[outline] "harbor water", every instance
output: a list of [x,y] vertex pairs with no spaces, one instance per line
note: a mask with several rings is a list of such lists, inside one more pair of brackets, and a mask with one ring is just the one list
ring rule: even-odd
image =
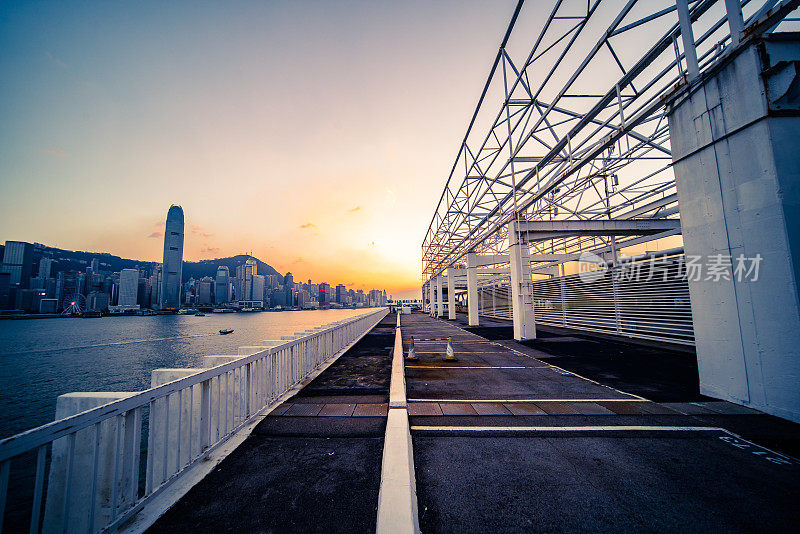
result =
[[[89,319],[0,320],[0,439],[52,421],[55,413],[56,398],[61,394],[78,391],[137,391],[149,388],[151,371],[156,368],[199,367],[205,355],[235,355],[239,346],[258,345],[262,340],[273,339],[363,313],[365,309],[245,313],[210,313],[205,316],[173,315],[109,317]],[[220,329],[234,329],[231,335],[219,335]]]

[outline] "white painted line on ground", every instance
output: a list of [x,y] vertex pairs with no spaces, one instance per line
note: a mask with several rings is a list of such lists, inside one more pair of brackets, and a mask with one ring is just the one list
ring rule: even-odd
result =
[[[567,373],[605,388],[610,389],[619,393],[627,395],[631,395],[642,400],[649,400],[637,395],[627,393],[612,387],[600,383],[594,380],[585,377],[573,372],[566,370],[555,365],[550,365],[554,368],[559,369],[565,373]],[[545,363],[537,358],[533,357],[501,343],[495,343],[517,354],[540,362]],[[469,334],[475,335],[459,326],[455,327]]]
[[575,402],[592,402],[596,403],[601,402],[652,402],[645,399],[634,398],[620,399],[551,399],[553,398],[543,399],[535,398],[533,399],[408,399],[408,402],[429,402],[436,403],[440,402],[449,403],[525,403],[560,402],[564,403]]
[[510,431],[527,432],[556,431],[561,432],[596,431],[600,432],[611,431],[646,431],[707,432],[705,431],[728,433],[725,429],[717,427],[671,426],[637,426],[630,426],[410,426],[411,431],[452,432],[503,432]]
[[530,366],[450,366],[446,365],[430,365],[426,366],[414,365],[407,365],[406,369],[538,369],[549,368],[549,366],[532,367]]
[[[508,351],[454,351],[454,354],[508,354]],[[414,351],[418,354],[440,354],[444,351]]]

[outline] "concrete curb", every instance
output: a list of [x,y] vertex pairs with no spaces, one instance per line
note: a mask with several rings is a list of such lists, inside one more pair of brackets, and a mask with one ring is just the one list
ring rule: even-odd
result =
[[383,451],[376,532],[380,534],[409,533],[419,533],[418,511],[412,441],[408,418],[403,356],[402,335],[398,317],[395,344],[393,354],[388,417]]
[[417,500],[412,442],[406,408],[390,408],[388,415],[386,433],[384,444],[376,530],[377,534],[419,533]]
[[393,353],[392,366],[390,381],[389,408],[407,408],[406,387],[404,372],[403,349],[401,327],[396,327],[396,336]]

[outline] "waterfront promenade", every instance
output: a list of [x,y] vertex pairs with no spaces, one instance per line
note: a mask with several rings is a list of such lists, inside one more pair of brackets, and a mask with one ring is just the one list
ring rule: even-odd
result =
[[[640,377],[638,390],[652,390],[665,402],[653,402],[644,395],[620,390],[578,375],[553,362],[573,361],[581,366],[581,354],[596,344],[598,354],[612,347],[651,353],[655,369],[658,350],[570,335],[544,334],[540,340],[523,344],[501,338],[507,326],[493,321],[471,333],[460,322],[441,321],[418,313],[401,316],[403,345],[406,351],[413,335],[417,361],[405,361],[407,408],[412,440],[419,528],[424,532],[623,531],[790,531],[797,525],[800,490],[800,464],[790,456],[800,441],[798,426],[736,405],[698,397],[670,383],[671,377]],[[151,527],[150,532],[239,530],[244,531],[375,532],[383,453],[389,381],[396,318],[393,313],[297,395],[266,416],[249,439]],[[451,337],[455,361],[442,360]],[[394,524],[392,531],[409,531],[414,526]],[[575,346],[575,359],[565,358],[571,346]],[[608,382],[620,381],[610,372]],[[625,379],[636,383],[635,372]]]

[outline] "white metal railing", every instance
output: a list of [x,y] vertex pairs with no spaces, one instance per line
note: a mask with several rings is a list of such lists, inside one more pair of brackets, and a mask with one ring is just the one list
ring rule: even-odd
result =
[[[534,309],[536,322],[540,324],[690,345],[694,345],[692,314],[684,255],[668,257],[655,257],[619,264],[590,280],[578,274],[533,281]],[[506,285],[479,288],[479,313],[485,316],[511,320],[510,288]]]
[[[321,365],[371,329],[389,313],[386,307],[294,335],[291,339],[264,343],[271,345],[244,357],[230,357],[230,361],[140,392],[119,394],[123,398],[19,434],[0,441],[0,529],[4,523],[11,472],[29,481],[11,486],[18,495],[12,495],[17,510],[26,507],[29,532],[94,532],[113,529],[124,522],[184,473],[235,434]],[[11,527],[21,530],[18,516]]]

